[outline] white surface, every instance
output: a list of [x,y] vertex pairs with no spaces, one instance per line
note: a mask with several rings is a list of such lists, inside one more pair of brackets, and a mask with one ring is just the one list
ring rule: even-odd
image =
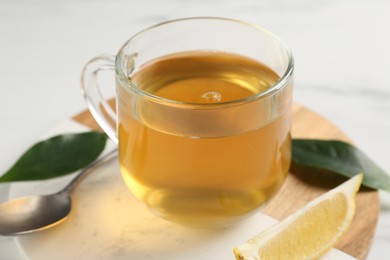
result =
[[[45,132],[60,121],[84,109],[85,105],[80,95],[79,86],[80,70],[89,59],[100,53],[115,53],[130,36],[141,29],[165,20],[191,16],[219,16],[236,18],[264,26],[278,35],[292,48],[296,64],[295,77],[296,81],[295,100],[330,119],[352,138],[356,144],[386,170],[390,172],[389,152],[390,148],[390,35],[390,1],[384,0],[331,0],[327,1],[299,0],[293,1],[225,0],[183,1],[177,0],[155,1],[132,1],[120,0],[114,1],[38,0],[34,1],[0,0],[0,169],[7,168],[33,143]],[[378,227],[368,259],[388,259],[390,236],[390,195],[382,193],[382,209]],[[20,259],[9,253],[13,246],[9,239],[0,237],[0,259]],[[8,193],[6,184],[0,186],[0,195]]]

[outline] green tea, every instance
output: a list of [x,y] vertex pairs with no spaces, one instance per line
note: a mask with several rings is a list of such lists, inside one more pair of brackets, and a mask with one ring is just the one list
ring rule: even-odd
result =
[[[131,76],[131,83],[148,93],[162,98],[177,101],[177,107],[157,111],[157,107],[130,102],[133,96],[126,88],[118,83],[118,89],[121,97],[118,101],[119,160],[122,174],[126,183],[136,197],[145,202],[155,213],[164,218],[189,225],[212,226],[226,226],[248,215],[270,198],[281,186],[288,172],[291,158],[291,111],[288,109],[270,122],[253,129],[246,126],[253,116],[256,107],[249,107],[238,117],[234,108],[214,110],[212,116],[198,109],[197,105],[209,104],[212,111],[212,103],[223,103],[236,102],[267,90],[279,80],[279,76],[264,64],[242,56],[218,52],[198,52],[180,53],[162,57],[142,66]],[[179,111],[182,102],[193,104],[193,111]],[[205,114],[196,118],[192,112]],[[184,129],[183,122],[191,126]],[[240,132],[236,129],[248,129]]]

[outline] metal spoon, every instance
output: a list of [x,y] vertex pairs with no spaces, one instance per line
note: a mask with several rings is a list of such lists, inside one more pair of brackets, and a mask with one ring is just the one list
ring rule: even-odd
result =
[[118,152],[116,148],[87,166],[76,176],[72,180],[68,185],[58,192],[50,195],[36,196],[31,196],[13,199],[0,205],[0,235],[19,235],[43,230],[51,227],[65,220],[71,210],[71,192],[80,179],[88,173],[91,172],[89,170],[109,159]]

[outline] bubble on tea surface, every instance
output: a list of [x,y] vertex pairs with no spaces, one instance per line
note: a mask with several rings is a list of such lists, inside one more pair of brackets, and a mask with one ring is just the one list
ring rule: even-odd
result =
[[222,97],[221,93],[214,91],[210,91],[208,92],[207,92],[201,95],[202,98],[208,101],[213,102],[220,102],[222,98]]

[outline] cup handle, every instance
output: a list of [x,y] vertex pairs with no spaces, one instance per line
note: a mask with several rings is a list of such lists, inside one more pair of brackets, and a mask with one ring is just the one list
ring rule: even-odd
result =
[[114,128],[110,122],[116,122],[117,118],[116,114],[103,96],[100,90],[98,82],[98,75],[99,71],[108,70],[115,70],[115,56],[108,54],[104,54],[96,57],[89,61],[84,67],[82,71],[81,80],[81,85],[82,93],[85,99],[89,109],[94,118],[100,126],[115,144],[118,144],[118,140],[115,128]]

